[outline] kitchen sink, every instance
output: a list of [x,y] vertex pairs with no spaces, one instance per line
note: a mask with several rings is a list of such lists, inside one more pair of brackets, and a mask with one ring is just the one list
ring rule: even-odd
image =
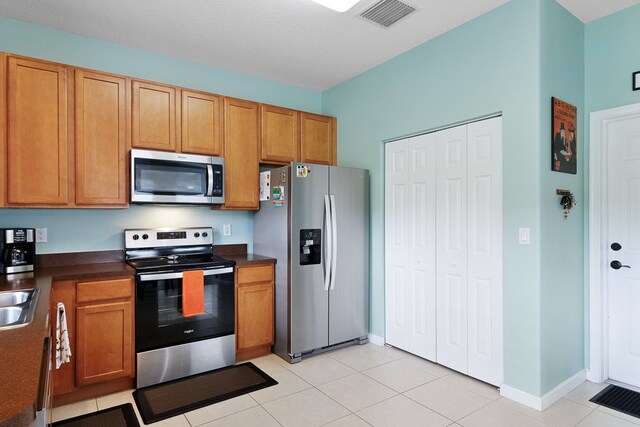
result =
[[0,330],[17,327],[25,326],[32,322],[37,304],[39,292],[39,289],[31,289],[27,290],[20,290],[0,292]]
[[9,291],[7,292],[0,292],[0,307],[8,306],[12,306],[21,304],[27,301],[31,296],[31,291]]
[[0,326],[5,326],[12,325],[18,322],[22,316],[25,309],[21,307],[9,306],[7,307],[0,307]]

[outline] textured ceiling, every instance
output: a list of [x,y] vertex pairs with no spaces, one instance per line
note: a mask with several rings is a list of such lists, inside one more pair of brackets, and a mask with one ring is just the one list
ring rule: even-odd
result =
[[[419,10],[392,27],[384,29],[356,16],[377,0],[361,0],[346,13],[338,13],[307,0],[4,0],[0,3],[0,15],[65,31],[151,51],[319,91],[325,90],[507,2],[509,0],[403,0]],[[618,10],[640,1],[622,0],[558,0],[561,4],[581,19],[586,20]]]

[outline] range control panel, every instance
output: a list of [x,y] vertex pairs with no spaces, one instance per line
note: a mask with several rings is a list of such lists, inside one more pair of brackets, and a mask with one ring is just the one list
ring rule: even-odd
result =
[[213,229],[210,227],[198,227],[196,228],[166,229],[131,229],[125,230],[125,249],[131,249],[144,248],[185,246],[213,244]]

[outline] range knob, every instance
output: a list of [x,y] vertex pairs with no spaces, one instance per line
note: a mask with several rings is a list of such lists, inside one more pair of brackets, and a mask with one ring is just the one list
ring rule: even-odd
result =
[[206,238],[208,235],[208,233],[207,232],[203,232],[202,234],[203,235],[201,236]]
[[132,239],[137,241],[140,237],[138,234],[134,234],[132,237]]
[[149,238],[148,234],[143,234],[142,237],[145,241],[147,239]]
[[[198,238],[199,236],[200,238],[200,234],[199,232],[195,232],[194,235],[194,237]],[[204,237],[204,232],[203,235]]]

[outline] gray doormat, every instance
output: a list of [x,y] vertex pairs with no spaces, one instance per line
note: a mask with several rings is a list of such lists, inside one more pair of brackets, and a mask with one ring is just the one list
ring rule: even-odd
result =
[[145,425],[187,412],[199,408],[277,384],[277,382],[250,362],[239,365],[231,366],[164,383],[142,388],[133,392],[133,396]]
[[133,407],[131,403],[125,404],[109,408],[96,412],[60,421],[53,423],[52,427],[140,427]]
[[632,416],[640,418],[640,393],[613,385],[609,385],[590,400],[592,402]]

